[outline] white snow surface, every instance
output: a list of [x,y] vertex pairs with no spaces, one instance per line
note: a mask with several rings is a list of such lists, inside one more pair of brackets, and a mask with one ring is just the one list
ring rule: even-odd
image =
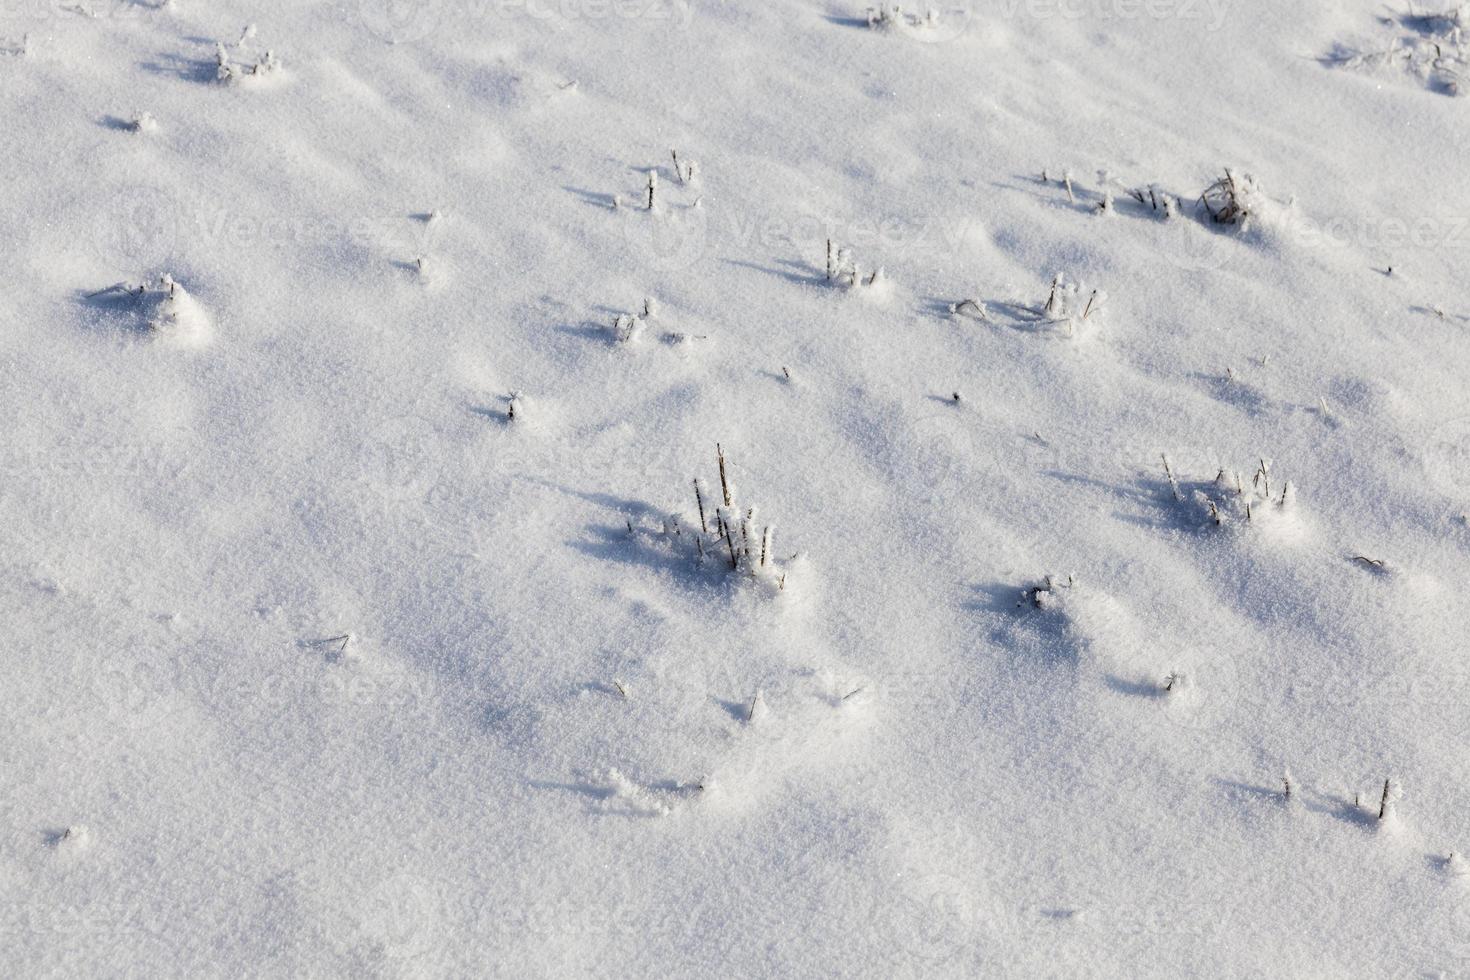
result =
[[[1000,0],[871,18],[862,3],[648,0],[0,1],[0,240],[9,278],[0,303],[0,692],[0,973],[7,977],[362,976],[1452,976],[1470,973],[1470,665],[1470,337],[1469,103],[1455,92],[1466,20],[1364,0]],[[768,565],[700,525],[692,480],[719,499],[718,442],[734,489],[729,522],[773,529]],[[1240,181],[1243,222],[1213,224],[1196,201],[1228,168]],[[181,299],[108,289],[169,276]],[[1176,216],[1129,195],[1154,183]],[[844,263],[829,282],[827,239]]]

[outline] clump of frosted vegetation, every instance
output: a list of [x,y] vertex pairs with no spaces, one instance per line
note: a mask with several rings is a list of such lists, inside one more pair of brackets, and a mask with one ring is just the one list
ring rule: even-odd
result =
[[616,316],[611,326],[611,338],[614,343],[620,345],[634,344],[643,337],[647,324],[658,315],[658,305],[655,299],[650,296],[644,299],[641,310],[637,312],[620,314]]
[[[720,482],[718,495],[714,494],[704,479],[698,477],[692,482],[698,523],[674,512],[665,518],[662,530],[656,536],[677,553],[690,557],[700,567],[721,568],[728,572],[780,592],[786,588],[787,571],[777,559],[774,549],[775,526],[761,519],[756,508],[739,506],[723,449],[717,445],[717,459]],[[630,520],[629,532],[636,533]]]
[[937,31],[941,23],[939,10],[928,8],[921,14],[911,14],[904,10],[900,4],[883,4],[876,7],[870,7],[865,10],[866,21],[869,28],[879,30],[904,32]]
[[1102,312],[1108,295],[1099,288],[1088,288],[1078,282],[1068,280],[1064,273],[1057,273],[1053,278],[1048,298],[1040,312],[1047,323],[1061,326],[1069,336]]
[[1181,484],[1168,458],[1164,456],[1163,463],[1173,498],[1186,509],[1193,523],[1206,528],[1294,529],[1299,526],[1297,490],[1293,482],[1273,477],[1268,461],[1261,459],[1249,480],[1242,477],[1240,471],[1220,468],[1213,480]]
[[[1099,325],[1108,299],[1107,291],[1070,279],[1065,273],[1059,272],[1053,276],[1046,299],[1037,305],[1028,305],[1024,300],[1010,304],[1013,312],[1008,315],[1016,326],[1034,330],[1053,328],[1068,337],[1080,336],[1086,329]],[[967,298],[948,305],[950,317],[993,324],[997,322],[984,301]]]
[[825,278],[828,283],[844,289],[877,297],[885,297],[891,294],[891,284],[883,267],[877,267],[865,276],[851,250],[841,246],[828,239],[826,245]]
[[1395,27],[1398,32],[1384,48],[1364,49],[1339,45],[1334,53],[1324,60],[1328,63],[1351,70],[1378,71],[1384,69],[1398,69],[1422,82],[1426,88],[1452,96],[1464,95],[1466,74],[1470,68],[1470,3],[1463,2],[1442,11],[1422,11],[1411,3],[1408,12],[1379,19],[1381,23]]
[[236,55],[243,55],[248,44],[255,37],[256,29],[254,24],[245,27],[240,38],[233,47],[220,43],[216,44],[217,80],[227,84],[257,83],[280,71],[280,64],[273,51],[268,49],[252,63],[248,60],[235,60]]
[[211,321],[203,306],[170,275],[165,273],[152,283],[131,284],[122,282],[92,294],[90,298],[117,297],[125,303],[131,298],[134,311],[143,330],[159,340],[176,347],[193,348],[205,346],[212,340],[213,332]]
[[209,342],[212,332],[208,315],[196,299],[168,274],[162,274],[153,288],[144,288],[142,296],[144,322],[149,330],[161,339],[178,346],[195,348]]
[[1018,607],[1029,607],[1045,611],[1056,611],[1062,608],[1068,590],[1075,588],[1075,580],[1073,575],[1069,574],[1064,579],[1059,575],[1048,574],[1039,581],[1028,586],[1023,592],[1021,598],[1017,603]]
[[1257,180],[1250,174],[1239,173],[1227,167],[1222,176],[1202,192],[1200,202],[1213,221],[1218,224],[1239,226],[1242,231],[1247,230],[1253,218],[1257,218],[1270,204]]

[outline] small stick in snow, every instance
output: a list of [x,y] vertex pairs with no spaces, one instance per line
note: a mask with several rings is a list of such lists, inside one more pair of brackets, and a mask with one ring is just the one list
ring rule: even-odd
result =
[[647,196],[647,210],[651,211],[655,210],[656,202],[656,192],[657,182],[656,171],[650,170],[648,173]]
[[1063,180],[1071,203],[1075,204],[1076,200],[1073,192],[1072,177],[1070,170],[1064,172],[1063,176]]
[[967,298],[949,306],[951,315],[964,316],[982,321],[990,319],[983,304],[973,299]]
[[831,281],[834,275],[834,257],[832,240],[829,237],[826,241],[826,280]]
[[629,696],[626,690],[619,680],[614,679],[613,684],[618,693],[623,700],[629,700]]
[[701,521],[701,528],[704,533],[709,534],[708,529],[702,491],[701,482],[697,477],[694,482],[697,503]]
[[787,368],[783,365],[781,369],[784,377],[788,382],[792,380],[789,372]]
[[1290,773],[1288,771],[1283,774],[1283,781],[1284,785],[1283,796],[1284,800],[1290,800],[1292,793],[1292,786]]
[[306,646],[319,647],[331,644],[340,644],[333,652],[338,658],[344,654],[352,638],[351,632],[340,635],[316,640],[305,641]]
[[772,527],[767,525],[763,532],[760,563],[761,567],[766,567],[771,549],[772,535]]
[[756,708],[761,696],[759,689],[753,698],[747,713],[746,722],[750,723],[753,719]]
[[1379,569],[1384,568],[1384,561],[1361,555],[1357,555],[1354,560]]
[[1044,307],[1045,314],[1049,316],[1054,314],[1056,306],[1057,295],[1062,279],[1061,272],[1054,275],[1048,300]]
[[726,472],[726,461],[721,446],[717,442],[717,454],[724,504],[727,507],[733,506],[732,500],[732,496]]
[[719,515],[721,530],[729,552],[731,568],[738,569],[739,565],[736,551],[733,541],[731,530],[728,522],[724,520],[723,515]]
[[1183,498],[1182,494],[1166,454],[1161,454],[1163,465],[1176,502],[1182,502]]
[[1387,805],[1389,801],[1390,793],[1390,779],[1385,779],[1378,816],[1379,821],[1384,820],[1387,814]]
[[1098,296],[1098,290],[1094,290],[1092,293],[1081,319],[1084,321],[1087,320],[1091,313],[1095,302]]

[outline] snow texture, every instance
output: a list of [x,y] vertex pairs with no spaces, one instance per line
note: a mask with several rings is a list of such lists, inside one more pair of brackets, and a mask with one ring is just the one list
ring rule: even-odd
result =
[[1255,0],[1016,0],[919,8],[815,2],[0,0],[0,232],[11,280],[0,303],[0,650],[4,671],[0,976],[502,977],[1449,976],[1470,972],[1470,666],[1470,325],[1465,8]]

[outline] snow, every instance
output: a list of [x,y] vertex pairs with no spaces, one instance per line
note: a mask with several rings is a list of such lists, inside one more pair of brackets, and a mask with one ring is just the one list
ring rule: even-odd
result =
[[[1470,370],[1464,14],[1368,2],[1009,2],[867,12],[865,3],[555,2],[0,2],[0,235],[11,273],[0,333],[0,599],[5,702],[0,972],[5,975],[504,976],[1456,975],[1470,969],[1466,623],[1470,621]],[[696,477],[712,519],[723,501],[716,444],[726,457],[731,541],[700,537]],[[1199,197],[1234,174],[1243,216],[1211,222]]]

